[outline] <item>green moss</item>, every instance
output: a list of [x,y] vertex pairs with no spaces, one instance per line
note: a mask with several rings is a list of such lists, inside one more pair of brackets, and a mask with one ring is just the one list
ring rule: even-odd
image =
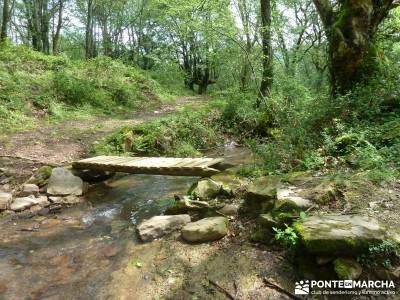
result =
[[[349,254],[364,252],[368,250],[368,241],[357,240],[349,238],[331,239],[324,239],[322,233],[320,238],[311,237],[308,232],[305,228],[301,221],[297,221],[292,225],[294,229],[300,238],[301,241],[309,253],[317,253],[321,255]],[[347,230],[350,228],[349,227],[337,228]]]
[[286,200],[281,200],[276,202],[274,210],[276,211],[283,212],[296,212],[301,210],[299,208],[295,202],[289,199],[284,199]]
[[354,260],[353,259],[337,258],[334,262],[334,269],[339,278],[340,279],[344,280],[349,279],[357,279],[360,275],[362,271],[362,267]]
[[272,216],[277,220],[279,224],[291,224],[295,219],[299,217],[299,213],[297,212],[288,212],[276,211],[272,211]]
[[29,179],[27,183],[35,184],[41,187],[47,184],[49,178],[50,178],[52,171],[52,167],[48,166],[42,166],[37,170],[33,176]]

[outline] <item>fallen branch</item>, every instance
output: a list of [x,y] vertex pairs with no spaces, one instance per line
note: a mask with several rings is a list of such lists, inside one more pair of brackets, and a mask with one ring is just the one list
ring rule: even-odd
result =
[[230,300],[235,300],[235,297],[225,289],[219,285],[215,282],[209,279],[208,278],[209,283],[215,287],[221,292],[227,296],[227,298],[232,299]]
[[264,276],[263,280],[264,284],[269,287],[274,289],[281,293],[286,295],[292,299],[298,300],[302,300],[302,298],[298,297],[287,291],[278,285],[270,281],[266,278]]

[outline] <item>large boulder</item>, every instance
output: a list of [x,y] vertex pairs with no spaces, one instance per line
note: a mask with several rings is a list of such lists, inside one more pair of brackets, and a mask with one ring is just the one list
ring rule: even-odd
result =
[[82,179],[78,177],[73,175],[72,172],[64,168],[54,168],[48,182],[47,191],[48,195],[72,195],[79,196],[83,194],[84,186]]
[[227,218],[223,217],[208,217],[210,218],[205,218],[198,221],[186,224],[182,229],[182,236],[186,241],[193,242],[207,242],[217,240],[223,237],[227,234],[228,230],[228,222]]
[[221,193],[222,189],[222,184],[213,180],[209,178],[206,178],[202,179],[198,182],[196,187],[193,192],[197,198],[198,197],[201,200],[208,200],[212,199],[216,197]]
[[251,215],[256,216],[263,213],[269,212],[274,206],[277,195],[277,189],[280,185],[280,179],[276,177],[270,176],[265,177],[261,177],[256,180],[248,186],[246,195],[245,196],[245,200],[241,209],[243,213]]
[[309,253],[323,256],[340,255],[350,256],[359,254],[367,250],[370,243],[378,243],[388,238],[388,234],[384,226],[379,223],[376,219],[370,217],[357,215],[325,215],[323,216],[313,216],[294,222],[293,226],[300,238],[302,244]]
[[144,221],[137,227],[139,235],[143,242],[147,242],[163,236],[175,230],[182,228],[186,224],[190,222],[191,220],[190,216],[185,214],[185,215],[156,216]]
[[12,199],[12,195],[13,194],[9,193],[0,192],[0,210],[4,210],[8,209],[8,208],[11,203]]

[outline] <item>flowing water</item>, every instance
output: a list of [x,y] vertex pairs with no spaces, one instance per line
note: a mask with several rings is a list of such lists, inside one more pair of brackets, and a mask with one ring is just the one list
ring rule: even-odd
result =
[[[60,213],[54,215],[38,216],[27,219],[3,218],[0,223],[0,299],[90,299],[103,298],[103,288],[110,279],[110,274],[121,267],[124,257],[134,254],[135,249],[132,245],[140,245],[133,226],[145,218],[161,214],[174,195],[183,195],[198,178],[192,177],[183,177],[140,175],[129,175],[117,177],[90,189],[83,203],[73,207],[65,209]],[[234,164],[249,162],[250,156],[247,150],[230,146],[211,152],[210,156],[224,155],[228,161]]]

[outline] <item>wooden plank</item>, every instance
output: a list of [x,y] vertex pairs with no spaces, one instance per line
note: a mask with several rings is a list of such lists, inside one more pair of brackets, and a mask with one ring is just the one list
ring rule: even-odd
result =
[[77,169],[88,169],[106,171],[122,172],[136,174],[172,175],[180,176],[212,176],[220,171],[209,166],[219,163],[224,160],[220,158],[184,158],[162,157],[130,157],[108,156],[99,156],[78,161],[73,163],[73,167]]

